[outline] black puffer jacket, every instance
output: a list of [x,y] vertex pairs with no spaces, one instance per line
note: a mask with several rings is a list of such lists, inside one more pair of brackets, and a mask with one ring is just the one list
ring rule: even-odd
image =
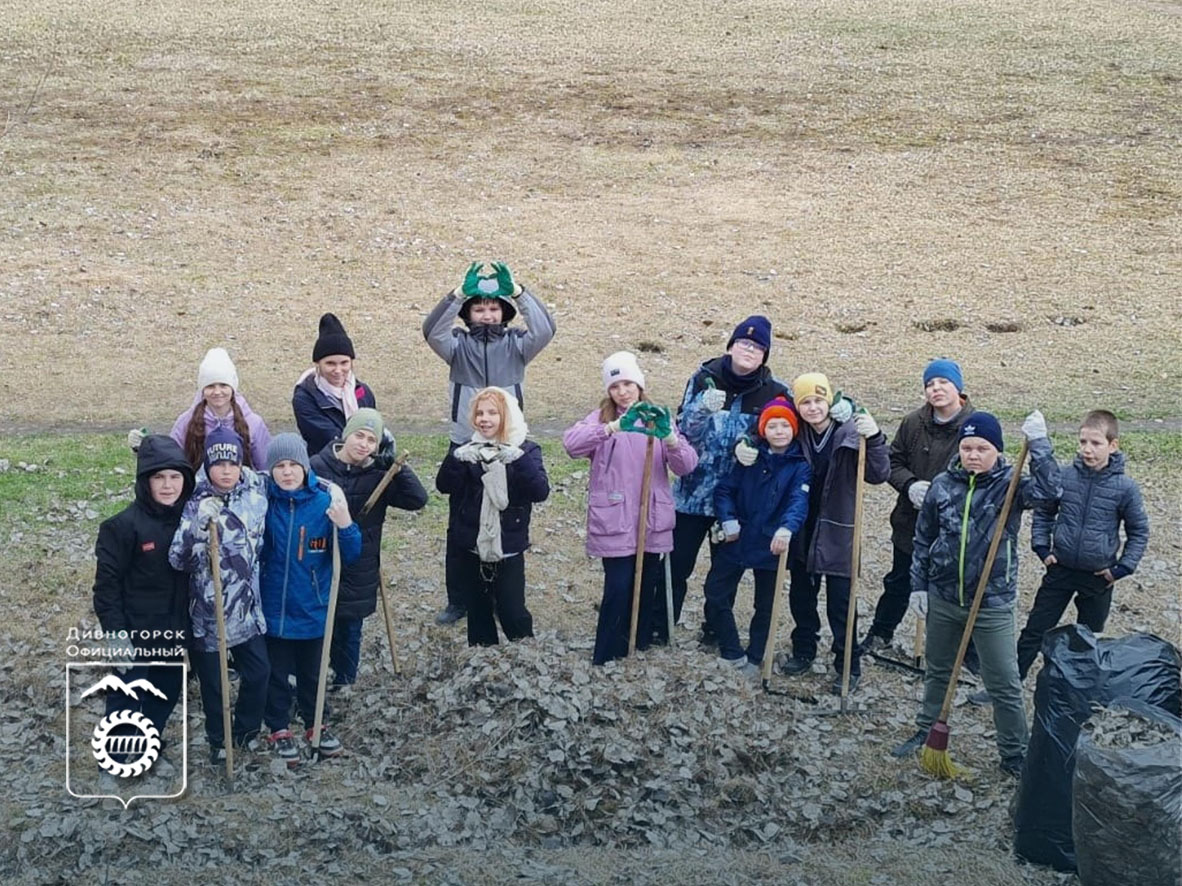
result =
[[[1091,470],[1078,456],[1071,467],[1063,470],[1063,493],[1058,503],[1035,510],[1032,532],[1032,547],[1043,560],[1053,552],[1059,564],[1067,568],[1093,572],[1109,568],[1118,579],[1134,572],[1146,548],[1149,534],[1149,521],[1137,484],[1124,471],[1124,454],[1117,452],[1110,456],[1108,465],[1099,471]],[[1127,540],[1121,552],[1119,528],[1123,521]]]
[[380,553],[382,531],[387,509],[393,507],[411,511],[421,510],[427,502],[427,492],[412,470],[404,465],[369,512],[361,517],[361,509],[386,472],[381,463],[372,459],[362,466],[349,465],[336,457],[335,449],[341,442],[333,441],[311,459],[311,466],[316,475],[339,485],[346,496],[350,513],[362,532],[361,556],[354,562],[342,567],[336,616],[343,619],[361,619],[375,612],[379,574],[381,566]]
[[890,516],[893,545],[904,552],[911,553],[918,511],[910,502],[907,490],[916,482],[922,480],[931,481],[938,474],[948,469],[953,457],[957,455],[959,431],[967,417],[975,411],[967,396],[962,396],[962,410],[949,422],[941,424],[935,421],[931,404],[925,404],[904,417],[890,445],[889,455],[891,472],[887,482],[900,494]]
[[[150,435],[143,440],[139,449],[134,503],[101,523],[95,548],[97,562],[93,594],[94,609],[104,631],[180,631],[188,636],[188,575],[173,568],[168,559],[170,544],[179,525],[183,508],[194,489],[194,473],[181,448],[166,435]],[[151,497],[149,476],[163,470],[175,470],[183,475],[183,492],[177,502],[169,506],[160,505]],[[163,638],[157,642],[145,637],[134,637],[137,646],[175,646]]]

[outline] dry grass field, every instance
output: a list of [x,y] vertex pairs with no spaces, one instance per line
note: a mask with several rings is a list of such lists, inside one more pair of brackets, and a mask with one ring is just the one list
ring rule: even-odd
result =
[[664,349],[649,361],[654,394],[672,400],[696,362],[720,351],[734,322],[752,311],[768,312],[779,334],[771,365],[781,377],[820,367],[879,413],[913,406],[922,363],[938,353],[960,358],[977,401],[1013,416],[1037,404],[1058,419],[1100,402],[1131,418],[1178,415],[1179,262],[1180,4],[1133,2],[1046,3],[836,2],[373,2],[91,3],[0,2],[0,183],[0,377],[3,425],[105,427],[171,419],[190,399],[196,365],[207,346],[226,344],[239,364],[245,393],[272,424],[290,422],[289,389],[308,361],[319,313],[334,309],[355,337],[362,372],[396,421],[426,425],[442,414],[444,367],[427,352],[418,330],[423,313],[478,259],[502,258],[554,308],[561,333],[531,371],[529,413],[536,422],[569,420],[598,396],[598,362],[610,350],[654,341]]
[[[380,623],[367,621],[363,684],[340,728],[352,757],[286,780],[255,760],[233,796],[203,763],[182,803],[81,808],[62,792],[61,660],[65,629],[88,617],[94,530],[126,500],[129,460],[111,436],[58,437],[54,432],[166,427],[191,400],[197,364],[207,347],[227,346],[238,365],[244,393],[273,429],[291,428],[290,387],[308,363],[320,313],[336,311],[357,343],[358,366],[428,486],[443,444],[420,433],[442,431],[446,370],[421,340],[421,318],[474,260],[502,259],[552,308],[560,332],[528,371],[527,418],[545,435],[585,414],[600,397],[599,362],[611,350],[639,347],[654,398],[673,402],[697,363],[721,352],[736,320],[766,312],[777,329],[770,365],[782,379],[819,368],[889,425],[918,402],[922,365],[938,354],[960,359],[974,400],[1008,421],[1038,405],[1065,431],[1087,407],[1107,406],[1146,432],[1128,439],[1132,473],[1144,486],[1155,533],[1141,572],[1122,583],[1112,631],[1153,630],[1178,642],[1182,402],[1178,242],[1182,242],[1182,3],[859,0],[380,2],[241,0],[219,3],[0,1],[0,457],[37,464],[39,473],[0,472],[0,603],[9,614],[0,635],[0,747],[23,763],[2,776],[3,862],[27,882],[140,880],[146,867],[162,882],[272,882],[316,872],[360,881],[899,884],[1052,884],[1067,878],[1012,861],[1006,812],[1010,784],[994,771],[989,711],[957,707],[956,754],[982,768],[970,799],[884,754],[909,728],[917,685],[880,667],[869,671],[857,715],[808,726],[817,705],[782,702],[730,684],[691,639],[593,683],[595,712],[562,740],[541,716],[496,735],[441,726],[469,706],[497,656],[465,649],[460,632],[435,628],[445,504],[390,521],[386,548],[408,676],[385,671]],[[529,598],[543,636],[505,654],[526,673],[583,673],[602,573],[581,555],[584,476],[546,440],[555,495],[536,515]],[[663,703],[621,705],[620,731],[649,715],[656,729],[702,705],[705,678],[750,705],[750,714],[707,694],[718,723],[693,723],[702,792],[667,786],[662,754],[620,765],[543,810],[538,796],[566,788],[580,754],[595,756],[603,708],[644,689],[637,673],[677,683]],[[884,489],[869,494],[863,619],[890,560]],[[638,826],[632,817],[665,788],[697,816]],[[794,792],[817,801],[820,819],[795,820]],[[537,792],[509,800],[485,769]],[[1026,556],[1021,583],[1027,607],[1041,570]],[[552,701],[529,695],[512,703],[514,715]],[[743,765],[713,777],[733,744]],[[819,672],[802,685],[820,696],[826,681]],[[592,791],[619,790],[594,812]],[[497,830],[504,809],[517,809],[513,828]]]

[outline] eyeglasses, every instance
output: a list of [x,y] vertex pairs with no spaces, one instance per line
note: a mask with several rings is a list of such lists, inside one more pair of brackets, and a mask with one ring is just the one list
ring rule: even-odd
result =
[[737,339],[734,341],[732,346],[746,351],[762,353],[766,350],[761,346],[752,340],[743,338],[744,339]]

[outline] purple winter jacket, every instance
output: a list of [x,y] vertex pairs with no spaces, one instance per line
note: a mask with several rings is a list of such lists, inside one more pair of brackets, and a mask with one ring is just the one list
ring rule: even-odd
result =
[[[645,434],[630,432],[607,433],[598,409],[563,433],[563,446],[571,457],[590,457],[591,465],[589,484],[586,550],[591,557],[621,557],[635,555],[646,442]],[[694,470],[698,462],[697,452],[684,438],[680,438],[677,447],[669,447],[659,440],[654,443],[645,551],[651,553],[664,553],[672,550],[675,512],[667,471],[681,477]]]
[[[252,467],[262,473],[266,474],[266,453],[271,439],[271,435],[263,419],[253,411],[244,397],[235,391],[234,398],[242,413],[250,433],[250,443]],[[183,450],[188,430],[193,409],[202,399],[202,392],[198,391],[190,408],[178,416],[169,435]],[[206,437],[218,426],[222,426],[230,430],[234,430],[234,421],[232,412],[220,420],[208,407],[204,413]]]

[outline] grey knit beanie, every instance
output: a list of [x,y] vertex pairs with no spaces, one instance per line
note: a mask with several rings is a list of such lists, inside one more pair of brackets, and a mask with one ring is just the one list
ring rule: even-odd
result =
[[306,477],[311,471],[305,440],[297,434],[288,432],[279,434],[272,439],[268,447],[266,455],[266,469],[269,474],[278,462],[285,460],[295,461],[303,467]]

